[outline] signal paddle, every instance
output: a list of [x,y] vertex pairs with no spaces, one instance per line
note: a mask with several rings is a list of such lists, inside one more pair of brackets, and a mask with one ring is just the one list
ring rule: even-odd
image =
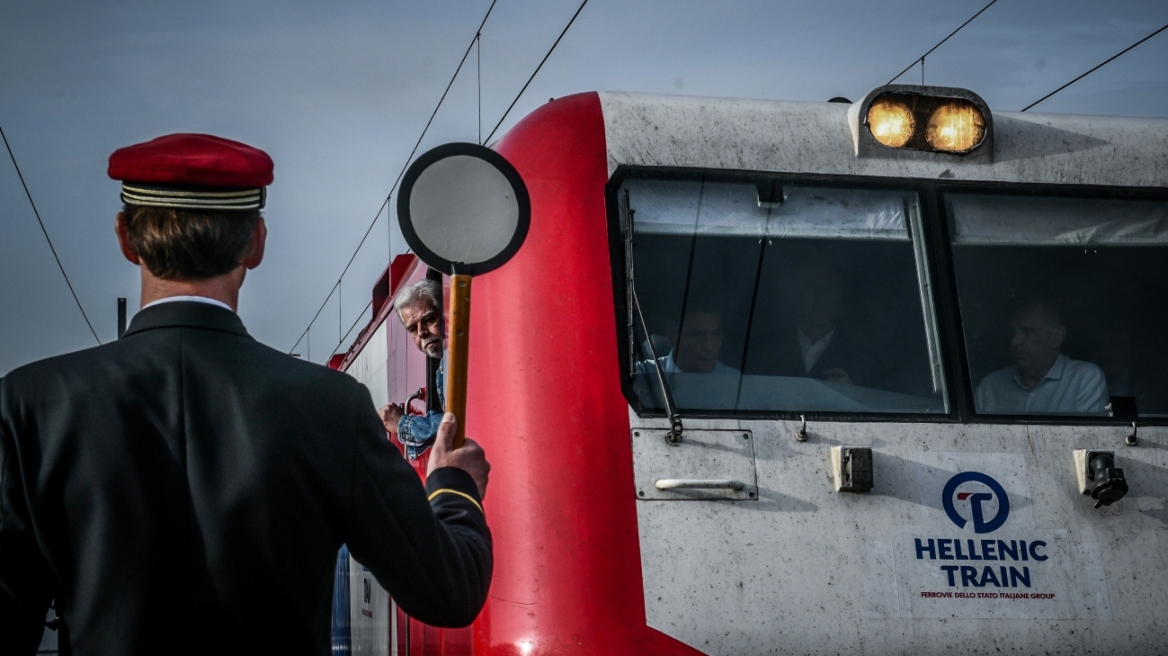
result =
[[467,143],[451,143],[436,148],[418,157],[404,175],[397,203],[399,225],[408,245],[425,264],[451,276],[448,309],[445,409],[459,418],[455,446],[460,446],[465,442],[467,368],[469,352],[471,277],[492,271],[507,262],[522,245],[530,225],[530,199],[525,185],[515,168],[501,155],[486,147]]

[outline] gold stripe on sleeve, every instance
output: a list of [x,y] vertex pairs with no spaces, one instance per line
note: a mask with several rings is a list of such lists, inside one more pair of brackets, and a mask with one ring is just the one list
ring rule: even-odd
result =
[[428,500],[432,501],[437,496],[445,493],[454,494],[465,498],[470,501],[485,515],[485,512],[479,502],[469,495],[460,491],[448,488],[442,488],[435,491],[429,495]]

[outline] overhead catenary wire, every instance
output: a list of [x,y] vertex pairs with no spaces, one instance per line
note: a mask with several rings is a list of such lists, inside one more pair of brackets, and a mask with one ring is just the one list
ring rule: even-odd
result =
[[372,307],[372,299],[371,299],[352,323],[347,331],[338,339],[338,343],[330,355],[330,358],[337,353],[340,352],[340,349],[344,342],[364,317],[366,311]]
[[472,49],[478,40],[482,30],[498,0],[493,0],[482,20],[475,34],[463,55],[456,69],[406,160],[379,209],[334,285],[295,344],[287,351],[291,354],[305,337],[333,295],[338,289],[345,275],[366,241],[373,228],[381,217],[382,212],[386,212],[393,195],[403,175],[432,124],[435,117],[446,98]]
[[[553,44],[515,98],[487,138],[487,141],[493,136],[540,70],[555,49],[558,44],[579,15],[589,0],[584,0],[578,8]],[[486,142],[482,139],[481,125],[482,110],[481,63],[481,30],[486,21],[484,16],[483,23],[470,46],[476,49],[476,62],[478,101],[479,144],[481,145]],[[364,315],[365,311],[371,308],[372,302],[371,300],[345,333],[338,341],[337,347],[333,350],[333,356],[337,353],[345,340],[351,333]],[[407,163],[412,160],[414,152],[411,153],[407,159]],[[414,151],[419,146],[415,143]],[[399,173],[398,180],[400,180],[402,174]],[[455,77],[457,76],[459,70],[456,70]],[[431,122],[435,116],[432,113]],[[490,9],[488,9],[487,16],[490,14]],[[447,91],[449,91],[450,86],[448,84]],[[460,62],[459,68],[460,70],[462,65]],[[450,84],[453,84],[453,77]],[[464,53],[464,62],[466,57]],[[422,138],[419,138],[419,144]],[[402,173],[406,170],[403,168]],[[469,55],[469,47],[467,53]]]
[[57,253],[21,172],[13,152],[1,127],[0,134],[28,200],[56,263],[78,308],[82,315],[92,335],[100,346],[102,343],[87,315],[76,293]]
[[567,24],[521,89],[483,143],[489,142],[526,90],[574,22],[588,2],[590,0],[584,0],[568,22]]
[[481,31],[476,37],[476,69],[477,91],[477,131],[479,145],[483,144],[482,133],[482,93],[481,62]]
[[923,70],[925,58],[978,17],[998,0],[992,0],[989,3],[936,44],[926,52],[906,67],[899,73],[890,80],[887,84],[891,84],[919,63],[922,67],[922,85],[924,85],[924,75]]
[[1165,25],[1146,36],[1099,64],[1063,85],[1022,109],[1019,111],[1024,112],[1046,100],[1099,69],[1114,60],[1160,33],[1168,29],[1168,24]]

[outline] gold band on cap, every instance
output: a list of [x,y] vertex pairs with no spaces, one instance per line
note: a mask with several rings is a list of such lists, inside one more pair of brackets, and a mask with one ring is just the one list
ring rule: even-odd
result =
[[184,209],[193,209],[227,211],[242,211],[262,209],[265,203],[265,189],[261,187],[233,190],[224,190],[189,188],[183,189],[168,187],[123,183],[121,197],[124,203],[132,205],[151,206]]

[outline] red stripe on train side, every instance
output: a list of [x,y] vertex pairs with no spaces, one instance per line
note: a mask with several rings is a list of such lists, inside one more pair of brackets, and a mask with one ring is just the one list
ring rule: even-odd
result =
[[608,177],[604,122],[598,94],[586,93],[553,100],[522,120],[496,147],[521,173],[531,194],[532,220],[526,243],[507,265],[474,281],[467,418],[468,434],[483,444],[494,467],[485,505],[495,540],[495,574],[487,607],[474,628],[475,654],[697,654],[692,649],[646,626],[637,525],[627,403],[621,394],[604,189]]

